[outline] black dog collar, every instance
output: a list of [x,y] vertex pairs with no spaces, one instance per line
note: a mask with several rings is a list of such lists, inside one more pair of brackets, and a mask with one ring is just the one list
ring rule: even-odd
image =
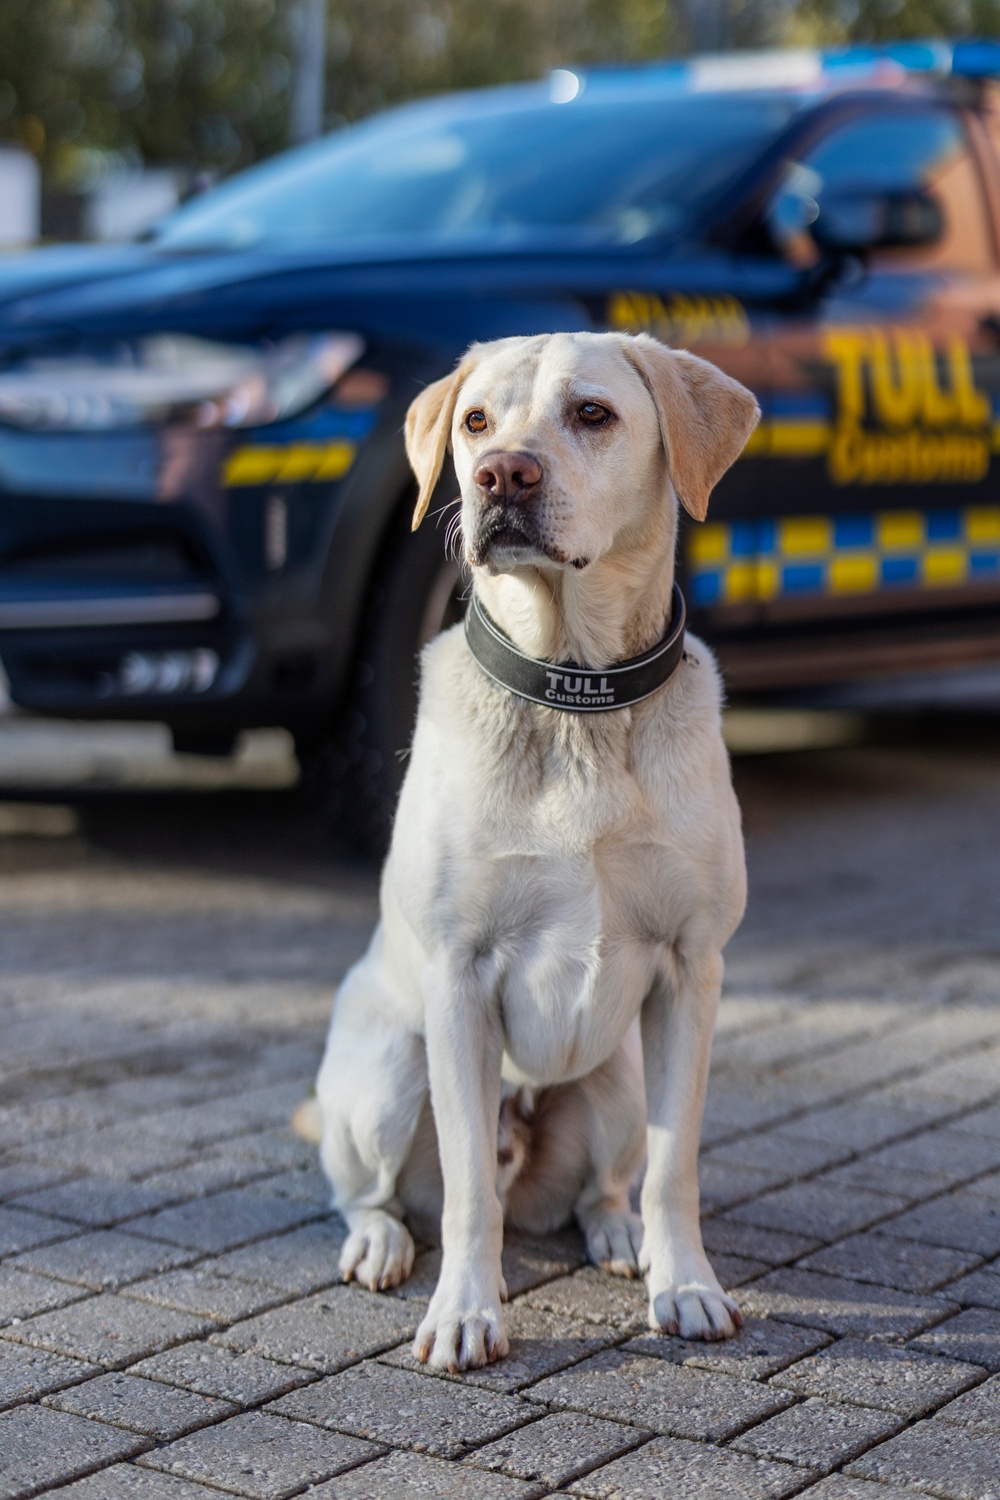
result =
[[628,707],[652,695],[669,680],[684,655],[686,608],[680,588],[674,583],[672,598],[672,612],[667,635],[649,651],[609,668],[594,670],[572,663],[556,663],[533,658],[521,652],[489,616],[474,590],[465,618],[466,637],[472,654],[488,677],[516,695],[546,707],[574,713],[604,712]]

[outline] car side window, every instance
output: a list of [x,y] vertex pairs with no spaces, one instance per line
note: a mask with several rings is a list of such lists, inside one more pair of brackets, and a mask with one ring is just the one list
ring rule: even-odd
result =
[[773,239],[792,261],[806,266],[818,259],[818,247],[809,232],[809,223],[820,217],[824,201],[849,194],[917,195],[940,211],[940,229],[933,242],[871,249],[868,263],[879,268],[921,271],[944,269],[982,274],[994,268],[994,254],[980,174],[958,116],[947,109],[929,108],[921,110],[883,111],[837,125],[788,166],[782,186],[771,205],[769,223]]

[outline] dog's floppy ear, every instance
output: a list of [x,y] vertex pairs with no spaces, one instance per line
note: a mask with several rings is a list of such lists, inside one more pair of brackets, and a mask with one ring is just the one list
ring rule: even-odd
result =
[[710,363],[687,352],[673,350],[648,335],[641,334],[623,341],[624,352],[649,388],[658,414],[661,436],[674,489],[685,508],[699,522],[706,518],[710,491],[742,451],[761,414],[752,392]]
[[412,530],[416,531],[424,517],[442,469],[449,444],[451,426],[459,387],[475,361],[466,356],[451,374],[428,385],[409,405],[405,422],[405,441],[407,456],[418,482],[419,493],[412,521]]

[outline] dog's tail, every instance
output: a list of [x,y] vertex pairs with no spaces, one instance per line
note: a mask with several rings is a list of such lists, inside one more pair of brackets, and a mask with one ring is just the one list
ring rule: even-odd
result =
[[291,1128],[304,1140],[315,1145],[320,1145],[322,1134],[322,1118],[318,1100],[314,1097],[310,1097],[298,1106],[291,1117]]

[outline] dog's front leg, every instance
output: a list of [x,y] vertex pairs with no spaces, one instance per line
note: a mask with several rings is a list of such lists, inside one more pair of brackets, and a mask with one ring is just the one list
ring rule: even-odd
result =
[[649,1274],[650,1327],[687,1338],[721,1339],[732,1335],[743,1322],[736,1303],[722,1290],[701,1245],[697,1158],[712,1039],[722,982],[723,962],[720,953],[694,958],[677,950],[672,983],[664,979],[646,999],[641,1015],[647,1107],[648,1163],[642,1193],[644,1233],[642,1261]]
[[453,1371],[481,1366],[508,1353],[501,1303],[505,1295],[501,1271],[502,1209],[496,1190],[497,1146],[503,1041],[499,1017],[492,1004],[492,991],[471,968],[457,974],[445,963],[431,967],[424,976],[425,1020],[429,1074],[444,1186],[442,1225],[443,1260],[439,1281],[413,1345],[416,1359]]

